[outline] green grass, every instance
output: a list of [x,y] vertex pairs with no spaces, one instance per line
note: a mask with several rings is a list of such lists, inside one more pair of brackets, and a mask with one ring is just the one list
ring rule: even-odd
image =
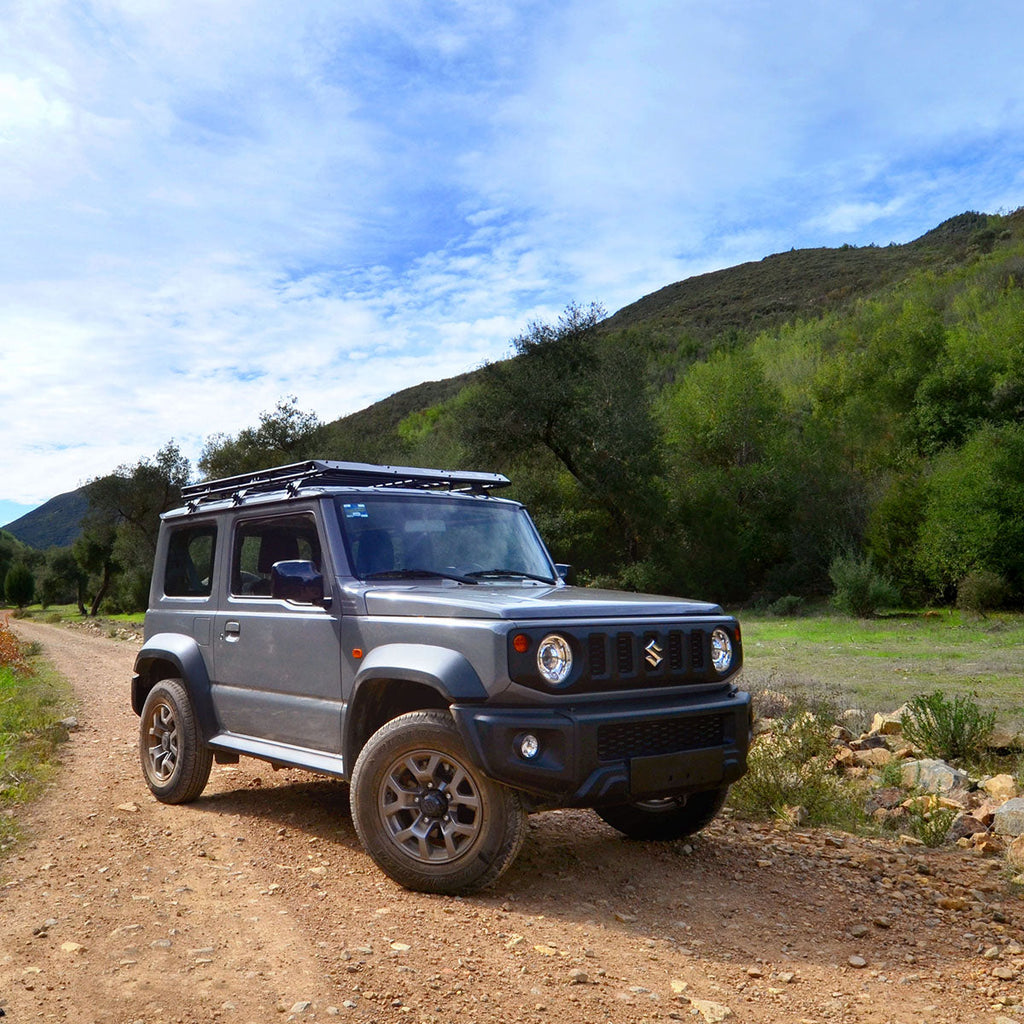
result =
[[100,623],[115,623],[119,625],[126,625],[142,627],[145,613],[141,612],[109,614],[102,614],[93,619],[87,617],[83,618],[79,613],[76,605],[72,604],[62,605],[50,605],[44,610],[41,605],[30,605],[15,616],[13,612],[11,617],[24,617],[43,622],[56,623],[63,621],[79,622],[88,621]]
[[0,666],[0,858],[10,849],[18,835],[16,809],[39,794],[57,770],[59,746],[68,736],[60,722],[73,711],[73,698],[69,684],[50,666],[38,657],[28,657],[29,673],[16,672],[8,666]]
[[132,613],[122,613],[100,616],[102,621],[113,622],[124,625],[136,625],[140,627],[144,624],[145,612],[134,612]]
[[985,618],[973,618],[945,610],[939,612],[896,615],[866,621],[827,613],[784,619],[742,613],[746,685],[785,691],[815,686],[840,691],[848,704],[870,712],[893,710],[914,695],[940,690],[948,695],[973,693],[984,710],[995,712],[999,723],[1024,725],[1021,697],[1022,655],[1024,648],[1024,614],[991,614]]

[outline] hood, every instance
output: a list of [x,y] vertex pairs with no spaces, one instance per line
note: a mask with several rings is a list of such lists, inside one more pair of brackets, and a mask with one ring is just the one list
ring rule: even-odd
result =
[[370,615],[501,619],[510,620],[579,619],[626,619],[648,617],[684,617],[722,614],[722,609],[716,604],[669,597],[569,586],[486,584],[468,586],[444,582],[425,584],[393,583],[372,586],[365,591],[366,609]]

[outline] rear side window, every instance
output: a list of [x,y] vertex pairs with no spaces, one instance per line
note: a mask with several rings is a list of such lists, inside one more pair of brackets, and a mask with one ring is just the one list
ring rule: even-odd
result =
[[321,565],[321,550],[315,522],[311,515],[297,515],[264,520],[241,522],[236,530],[232,563],[231,594],[238,596],[269,596],[271,592],[271,569],[276,562],[297,560],[310,561],[319,569]]
[[164,594],[173,597],[206,597],[211,595],[213,563],[216,540],[216,527],[212,524],[179,529],[172,533],[169,540],[167,561],[164,579]]

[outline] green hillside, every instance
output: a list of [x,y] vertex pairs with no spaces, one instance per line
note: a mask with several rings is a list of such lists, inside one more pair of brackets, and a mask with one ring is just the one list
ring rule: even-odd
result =
[[711,339],[731,331],[747,333],[773,327],[793,319],[819,316],[898,281],[917,269],[947,266],[962,260],[969,252],[992,246],[992,233],[985,214],[966,213],[950,219],[911,243],[900,245],[806,249],[774,254],[757,261],[694,277],[667,286],[621,309],[604,323],[607,330],[641,327],[660,332],[683,332],[700,339]]
[[[725,338],[752,337],[759,331],[800,318],[811,318],[842,308],[890,286],[917,270],[949,268],[993,246],[996,233],[987,214],[965,213],[949,219],[909,244],[793,250],[671,284],[620,309],[600,325],[602,332],[640,332],[647,346],[673,350],[688,341],[697,352]],[[451,378],[413,386],[327,425],[327,437],[333,450],[384,452],[394,452],[398,426],[407,418],[448,402],[481,376],[477,371]],[[1004,230],[1024,230],[1024,215],[1018,213],[1006,218]]]

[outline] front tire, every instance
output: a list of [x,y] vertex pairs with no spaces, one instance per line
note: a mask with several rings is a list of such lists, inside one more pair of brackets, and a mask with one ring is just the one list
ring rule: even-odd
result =
[[185,686],[180,679],[166,679],[157,683],[149,693],[144,704],[140,720],[139,751],[143,774],[151,791],[161,803],[176,804],[191,802],[201,794],[209,778],[213,757],[212,750],[203,743],[195,712]]
[[404,714],[387,723],[370,737],[357,759],[351,778],[352,819],[362,844],[379,867],[394,880],[408,889],[451,895],[474,892],[494,882],[514,860],[525,835],[525,813],[518,793],[486,777],[472,760],[448,711],[428,710]]
[[692,794],[687,797],[645,801],[595,808],[596,813],[607,823],[630,838],[644,840],[659,840],[663,841],[680,839],[700,831],[708,825],[722,808],[728,795],[729,785],[720,788]]

